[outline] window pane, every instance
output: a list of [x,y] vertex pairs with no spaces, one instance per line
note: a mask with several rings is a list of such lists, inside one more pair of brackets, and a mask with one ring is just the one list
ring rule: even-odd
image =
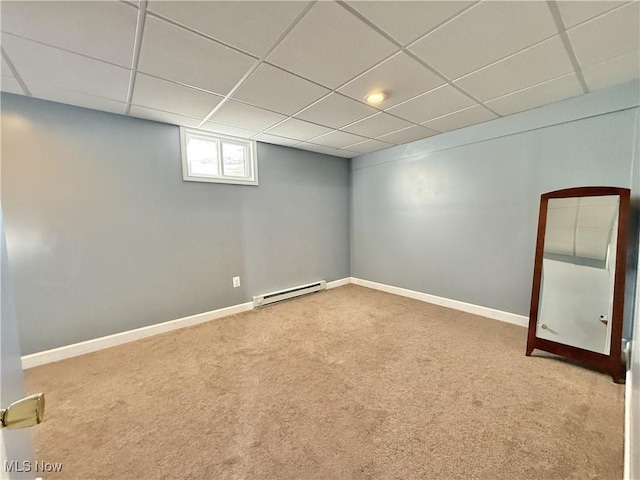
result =
[[244,185],[258,185],[257,176],[257,160],[255,156],[255,142],[239,138],[215,135],[208,132],[184,127],[180,127],[183,173],[183,180]]
[[187,141],[187,156],[189,164],[189,169],[192,174],[213,175],[220,175],[219,168],[217,142],[216,140],[207,140],[191,137]]
[[223,142],[222,145],[223,167],[224,173],[225,176],[244,177],[248,177],[246,165],[246,146]]

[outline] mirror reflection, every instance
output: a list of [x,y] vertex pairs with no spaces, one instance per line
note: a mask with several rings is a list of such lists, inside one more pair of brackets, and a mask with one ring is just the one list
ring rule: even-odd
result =
[[552,341],[607,355],[610,351],[617,234],[620,195],[549,198],[547,213],[536,334],[538,338]]

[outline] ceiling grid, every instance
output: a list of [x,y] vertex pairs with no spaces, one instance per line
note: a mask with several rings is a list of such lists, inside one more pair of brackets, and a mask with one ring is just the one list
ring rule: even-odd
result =
[[[351,157],[490,120],[640,78],[639,1],[576,1],[550,0],[546,2],[472,1],[241,1],[194,2],[149,0],[112,2],[94,1],[63,2],[53,1],[2,2],[2,91],[191,127],[345,157]],[[387,94],[381,104],[368,105],[364,97],[375,89]]]
[[139,61],[140,51],[144,29],[144,26],[146,18],[146,14],[147,0],[140,0],[140,6],[138,11],[136,28],[135,43],[133,51],[133,55],[127,99],[127,107],[125,113],[126,115],[130,115],[131,105]]

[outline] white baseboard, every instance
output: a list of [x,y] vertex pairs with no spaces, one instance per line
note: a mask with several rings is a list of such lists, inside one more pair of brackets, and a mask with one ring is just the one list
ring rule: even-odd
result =
[[163,333],[206,322],[253,309],[253,302],[248,302],[165,322],[119,333],[73,344],[28,355],[22,356],[22,368],[26,369],[97,351]]
[[[22,356],[22,367],[26,369],[70,358],[138,340],[159,334],[202,323],[253,309],[253,301],[241,304],[144,327],[53,349],[28,355]],[[354,284],[451,308],[522,326],[528,326],[528,319],[523,316],[444,298],[424,293],[378,283],[352,277],[348,277],[326,283],[326,288],[331,289],[350,284]]]
[[326,289],[330,289],[340,287],[352,283],[352,278],[350,277],[345,277],[345,278],[329,282],[326,283]]
[[[161,323],[94,339],[33,354],[22,356],[22,368],[26,369],[97,351],[119,345],[131,342],[155,335],[206,322],[253,309],[253,302],[248,302],[232,306]],[[341,279],[326,283],[327,289],[340,287],[351,283],[351,277]]]
[[351,283],[369,288],[434,304],[466,312],[517,325],[524,327],[528,327],[529,320],[528,317],[472,304],[415,291],[370,281],[352,277]]

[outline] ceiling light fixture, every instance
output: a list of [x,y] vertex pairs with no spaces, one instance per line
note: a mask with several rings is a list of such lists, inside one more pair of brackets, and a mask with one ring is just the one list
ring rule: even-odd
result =
[[379,91],[375,91],[366,95],[365,99],[367,103],[372,104],[378,104],[380,103],[387,98],[387,95],[383,92]]

